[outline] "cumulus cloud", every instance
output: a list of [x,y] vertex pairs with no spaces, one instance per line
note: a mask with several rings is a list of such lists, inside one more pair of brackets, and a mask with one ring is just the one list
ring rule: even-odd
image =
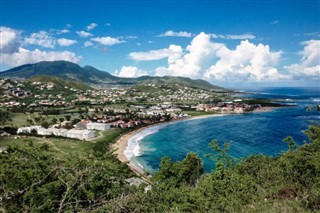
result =
[[95,23],[91,23],[85,28],[89,31],[90,31],[97,27],[98,25]]
[[301,43],[304,47],[303,51],[300,52],[301,57],[300,63],[293,64],[285,67],[288,71],[292,78],[296,80],[320,80],[320,40],[310,40]]
[[58,35],[63,34],[69,33],[71,32],[67,29],[66,28],[62,29],[52,29],[49,31]]
[[[81,56],[77,56],[75,53],[68,51],[58,52],[60,51],[44,51],[37,49],[33,50],[29,50],[21,46],[31,44],[39,45],[40,46],[51,47],[55,44],[55,40],[44,31],[37,33],[31,34],[31,36],[23,40],[20,37],[21,32],[7,27],[0,27],[0,52],[1,50],[0,64],[11,66],[18,66],[23,64],[40,62],[41,61],[45,61],[66,60],[77,63],[83,58]],[[49,41],[41,41],[46,38],[49,38]]]
[[56,43],[55,37],[54,39],[48,32],[44,31],[41,31],[37,33],[32,33],[30,36],[25,38],[24,41],[25,45],[36,45],[47,48],[54,48]]
[[22,32],[13,29],[11,28],[1,26],[0,29],[0,52],[3,53],[10,53],[14,52],[18,49],[19,45],[19,41],[20,33]]
[[77,56],[75,53],[68,51],[59,52],[57,51],[42,51],[38,49],[36,49],[32,51],[20,47],[17,52],[15,52],[11,54],[2,54],[0,60],[0,64],[5,64],[11,66],[17,66],[29,63],[36,63],[42,61],[48,61],[65,60],[77,63],[83,58],[81,56]]
[[175,53],[168,56],[168,67],[160,67],[156,69],[156,75],[162,76],[166,75],[181,76],[185,76],[195,78],[202,78],[205,68],[210,61],[214,58],[215,54],[224,44],[218,43],[214,43],[210,41],[210,36],[202,32],[192,39],[190,46],[189,44],[186,49],[186,54],[180,46],[171,45],[171,50]]
[[77,41],[76,40],[72,40],[64,38],[61,38],[57,40],[58,44],[61,46],[69,46],[77,43]]
[[147,71],[141,70],[136,67],[132,66],[123,66],[120,71],[115,71],[115,75],[121,77],[125,77],[129,78],[138,77],[146,75],[148,75]]
[[91,40],[96,42],[102,45],[109,46],[111,46],[117,44],[123,43],[126,41],[122,40],[118,39],[119,38],[105,37],[95,37],[97,38],[92,38]]
[[[132,60],[139,61],[150,61],[159,60],[170,57],[173,54],[175,54],[175,47],[178,47],[174,45],[170,45],[170,47],[168,48],[161,49],[157,50],[153,50],[146,52],[133,52],[129,54],[129,58]],[[182,50],[180,46],[181,52]]]
[[93,46],[94,45],[91,41],[87,41],[85,42],[84,43],[85,48],[86,47]]
[[220,59],[206,71],[205,76],[206,79],[209,79],[221,81],[271,81],[283,79],[287,79],[288,77],[278,72],[276,66],[281,57],[282,52],[280,51],[272,52],[268,45],[260,44],[256,45],[246,40],[241,42],[236,48],[235,50],[231,50],[224,46],[216,52],[216,56]]
[[[184,49],[180,46],[174,45],[170,45],[169,48],[162,49],[145,52],[133,52],[129,54],[129,59],[140,61],[146,61],[159,60],[165,58],[168,60],[168,66],[159,67],[155,69],[156,75],[161,76],[167,75],[176,76],[184,76],[194,78],[200,78],[215,81],[268,81],[284,79],[289,79],[289,77],[278,71],[277,66],[282,54],[282,51],[271,51],[268,45],[259,44],[257,45],[252,43],[247,40],[243,41],[233,50],[227,48],[225,44],[215,42],[211,41],[212,35],[208,34],[202,32],[193,38],[190,44]],[[241,38],[228,36],[232,39]]]
[[90,33],[85,31],[78,31],[76,32],[80,37],[85,38],[92,36],[94,36]]
[[249,33],[245,33],[247,34],[233,34],[235,35],[229,34],[225,35],[219,34],[207,34],[212,38],[226,39],[237,40],[241,40],[254,39],[257,37]]
[[169,30],[170,31],[166,31],[166,32],[159,35],[157,36],[160,37],[185,37],[189,38],[192,37],[193,34],[185,31],[176,32]]

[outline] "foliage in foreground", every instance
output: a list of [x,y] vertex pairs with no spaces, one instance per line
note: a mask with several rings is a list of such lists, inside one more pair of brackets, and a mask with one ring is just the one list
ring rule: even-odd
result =
[[[185,179],[173,178],[178,177],[185,168],[184,163],[186,160],[176,163],[171,163],[170,159],[164,158],[161,163],[161,169],[154,177],[153,187],[152,191],[145,193],[141,190],[138,194],[137,191],[126,204],[126,208],[134,212],[305,212],[320,211],[320,125],[315,125],[310,127],[305,133],[310,139],[311,144],[306,144],[296,149],[291,149],[279,157],[274,158],[262,155],[252,156],[236,165],[232,164],[232,159],[226,155],[228,144],[220,148],[214,140],[210,145],[216,153],[216,170],[209,174],[203,174],[195,186],[186,183]],[[189,174],[198,174],[199,169],[194,162],[188,166],[190,169]],[[186,159],[190,158],[189,154]]]
[[305,133],[310,139],[311,144],[306,144],[298,148],[292,148],[293,140],[287,141],[291,148],[276,159],[261,155],[251,157],[235,165],[227,154],[228,145],[221,148],[215,141],[211,144],[217,160],[216,170],[209,174],[203,174],[202,162],[197,155],[190,153],[182,162],[173,162],[168,158],[162,159],[160,171],[153,176],[151,180],[152,190],[145,192],[144,186],[132,187],[125,182],[125,178],[129,177],[130,173],[125,165],[118,162],[108,149],[104,155],[99,150],[103,143],[99,143],[86,158],[71,156],[63,160],[56,158],[53,151],[46,146],[39,147],[31,144],[21,148],[8,148],[8,154],[0,154],[0,184],[1,207],[8,212],[169,212],[311,212],[320,210],[320,125],[310,127]]
[[9,147],[6,154],[0,154],[0,181],[1,185],[0,192],[0,206],[10,212],[65,212],[90,211],[101,205],[116,207],[119,197],[128,189],[125,180],[130,174],[126,165],[121,163],[109,152],[102,156],[96,156],[94,152],[85,157],[74,155],[66,157],[65,159],[57,158],[54,152],[45,144],[41,146],[36,146],[30,143],[22,147]]

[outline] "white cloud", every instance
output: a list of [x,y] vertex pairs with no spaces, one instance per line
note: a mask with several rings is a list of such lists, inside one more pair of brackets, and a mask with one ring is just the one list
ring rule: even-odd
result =
[[57,40],[58,44],[61,46],[68,46],[78,43],[76,40],[72,40],[64,38],[61,38]]
[[93,46],[95,44],[91,43],[93,42],[88,41],[84,42],[84,44],[85,47]]
[[126,41],[122,40],[117,39],[119,38],[105,37],[95,37],[97,38],[92,38],[91,40],[101,44],[101,45],[110,46],[117,44],[123,43]]
[[205,76],[206,79],[222,81],[273,81],[283,79],[288,79],[288,76],[279,73],[276,67],[281,57],[282,51],[271,52],[269,46],[261,44],[255,45],[247,40],[241,42],[236,48],[235,50],[231,50],[224,46],[218,50],[216,56],[220,59],[206,71]]
[[239,35],[226,35],[226,39],[229,39],[238,40],[236,39],[240,40],[253,39],[257,38],[253,35],[251,34],[241,34]]
[[80,37],[85,38],[92,36],[94,36],[90,33],[85,31],[78,31],[76,32]]
[[270,23],[273,25],[275,25],[281,22],[279,20],[275,20]]
[[42,61],[48,61],[65,60],[77,63],[83,58],[81,56],[77,56],[75,53],[68,51],[59,52],[57,51],[42,51],[38,49],[31,51],[20,47],[17,52],[15,52],[11,54],[2,54],[0,60],[0,64],[5,64],[11,66],[17,66],[29,63],[36,63]]
[[166,32],[159,35],[157,36],[160,37],[185,37],[189,38],[193,36],[192,33],[191,33],[184,31],[176,32],[169,30],[170,31],[166,31]]
[[19,41],[18,41],[21,32],[13,29],[11,28],[1,26],[0,29],[0,52],[3,53],[10,53],[14,52],[18,49],[19,45]]
[[298,80],[320,80],[320,40],[310,40],[301,43],[304,47],[303,51],[300,52],[301,57],[300,63],[290,65],[285,67],[289,72],[293,79]]
[[111,23],[105,23],[105,26],[111,26]]
[[37,33],[32,33],[29,37],[25,38],[24,41],[25,45],[36,45],[47,48],[54,48],[56,43],[55,37],[54,39],[48,32],[44,31],[41,31]]
[[90,31],[97,27],[98,25],[96,23],[93,23],[89,24],[86,28],[88,31]]
[[226,39],[235,40],[241,40],[254,39],[257,37],[249,33],[245,33],[247,34],[233,34],[235,35],[229,34],[225,35],[219,34],[207,34],[212,38]]
[[[129,54],[129,58],[132,60],[139,61],[150,61],[159,60],[170,57],[173,53],[174,55],[174,50],[173,50],[175,45],[172,45],[168,48],[166,48],[157,50],[153,50],[146,52],[133,52]],[[182,52],[182,49],[181,50]]]
[[59,34],[65,34],[71,32],[67,29],[60,29],[62,30],[57,30],[56,33]]
[[210,61],[214,59],[216,52],[224,45],[220,43],[212,43],[210,40],[210,36],[202,32],[200,34],[193,38],[190,45],[187,46],[185,55],[180,46],[170,45],[171,49],[175,54],[170,55],[168,58],[168,67],[160,67],[156,69],[156,75],[162,76],[166,75],[181,76],[185,76],[195,78],[202,78],[205,68]]
[[137,67],[131,66],[123,66],[120,71],[116,70],[115,73],[115,75],[121,77],[125,77],[129,78],[138,77],[146,75],[148,75],[148,72],[143,70],[138,69]]

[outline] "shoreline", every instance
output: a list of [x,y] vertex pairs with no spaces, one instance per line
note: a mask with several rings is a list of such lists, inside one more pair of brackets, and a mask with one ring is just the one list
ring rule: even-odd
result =
[[137,175],[143,178],[148,180],[148,178],[144,170],[140,167],[134,164],[128,159],[124,153],[128,145],[129,139],[136,135],[137,134],[149,128],[160,125],[167,125],[173,123],[184,121],[194,120],[207,118],[212,117],[219,117],[227,115],[235,115],[237,114],[225,113],[223,113],[218,114],[214,114],[202,115],[184,118],[167,122],[158,123],[147,126],[142,127],[124,134],[118,139],[117,139],[115,143],[111,145],[112,149],[115,150],[114,152],[119,160],[124,163],[126,163],[131,170]]
[[[124,163],[126,163],[131,170],[137,175],[144,179],[144,180],[148,180],[148,178],[144,170],[140,167],[134,164],[128,159],[124,153],[124,152],[128,146],[129,139],[136,135],[137,134],[149,128],[160,125],[167,125],[173,123],[192,120],[202,119],[212,117],[219,117],[229,115],[241,115],[244,113],[216,113],[218,114],[213,114],[203,115],[188,117],[176,120],[166,122],[158,123],[147,126],[141,127],[137,129],[124,134],[118,139],[117,139],[115,143],[111,145],[112,149],[115,150],[114,152],[119,160]],[[278,107],[263,107],[256,110],[252,111],[252,113],[259,112],[269,112],[273,110]]]

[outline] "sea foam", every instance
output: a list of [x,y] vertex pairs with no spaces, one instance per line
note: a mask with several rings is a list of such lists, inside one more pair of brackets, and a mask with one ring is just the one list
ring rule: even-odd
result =
[[160,129],[164,127],[166,125],[157,125],[159,126],[155,126],[145,129],[133,136],[128,140],[128,144],[125,150],[124,151],[124,155],[128,158],[126,159],[131,160],[131,158],[141,156],[143,153],[140,146],[141,142],[146,136],[157,133]]

